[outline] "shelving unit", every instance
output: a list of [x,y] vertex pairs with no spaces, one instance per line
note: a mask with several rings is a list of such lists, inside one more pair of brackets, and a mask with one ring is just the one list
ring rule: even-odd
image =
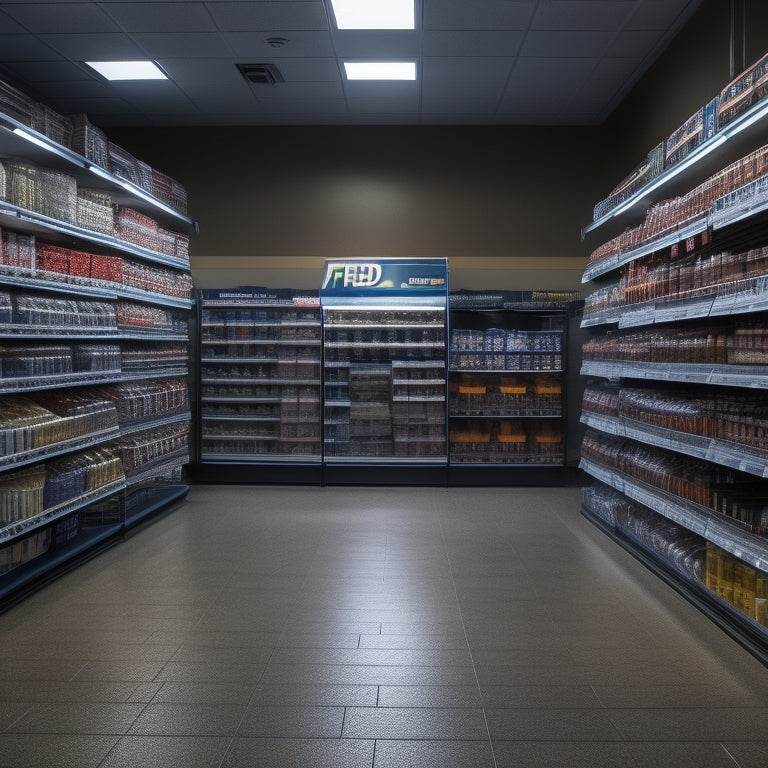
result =
[[199,297],[199,333],[200,365],[199,388],[200,457],[195,469],[196,477],[203,481],[258,481],[308,483],[319,482],[321,457],[321,339],[319,298],[307,292],[243,288],[234,290],[206,290]]
[[327,483],[445,483],[447,463],[446,419],[446,379],[447,265],[444,259],[399,260],[328,262],[321,297],[323,328],[323,478]]
[[524,471],[526,483],[532,481],[531,471],[565,467],[565,390],[567,312],[563,309],[546,310],[542,304],[539,309],[519,310],[498,308],[470,309],[451,308],[450,316],[449,412],[449,444],[450,478],[464,482],[519,482]]
[[[188,333],[192,305],[187,243],[198,227],[186,213],[10,116],[0,114],[0,157],[4,157],[0,187],[0,467],[0,605],[10,604],[61,567],[118,539],[126,529],[185,496],[188,488],[182,472],[189,459]],[[56,210],[79,189],[99,190],[100,214],[117,220],[113,235],[41,211],[46,205]],[[24,187],[7,183],[7,168],[28,165],[31,196],[40,207],[26,208],[13,195],[24,197]],[[125,227],[130,217],[137,227],[148,246],[130,240]],[[58,182],[67,182],[64,197]]]
[[[768,109],[764,98],[691,154],[681,168],[673,166],[608,215],[585,228],[582,237],[629,223],[636,228],[596,248],[582,282],[597,281],[586,300],[582,325],[595,335],[584,346],[583,375],[594,381],[586,389],[581,422],[587,427],[580,467],[597,482],[583,492],[583,513],[673,585],[759,658],[768,664],[768,518],[760,504],[768,488],[765,418],[768,406],[768,360],[762,341],[768,330],[768,219],[765,202],[768,181],[764,135]],[[666,198],[686,194],[695,187],[707,203],[694,220],[648,240],[637,239]]]

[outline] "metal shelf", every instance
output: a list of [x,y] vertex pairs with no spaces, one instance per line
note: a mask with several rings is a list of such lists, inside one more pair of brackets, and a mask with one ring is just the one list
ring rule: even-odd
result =
[[118,427],[112,427],[94,433],[54,443],[38,448],[12,454],[12,455],[0,457],[0,471],[13,470],[34,463],[97,445],[119,437],[121,433]]
[[655,446],[745,472],[760,477],[768,477],[768,450],[753,449],[723,440],[646,425],[641,422],[613,418],[584,412],[581,417],[581,422],[604,433],[624,437]]
[[4,114],[0,114],[0,150],[4,156],[26,158],[45,167],[63,171],[73,176],[85,187],[98,188],[109,191],[115,202],[127,205],[155,217],[159,217],[169,225],[180,227],[188,234],[197,234],[198,224],[187,215],[138,186],[122,178],[116,176],[87,158],[61,145],[44,135]]
[[764,119],[768,113],[768,103],[762,99],[710,138],[690,152],[684,161],[671,166],[637,190],[632,197],[616,206],[607,214],[582,229],[582,240],[588,234],[614,221],[622,230],[628,221],[644,213],[647,206],[659,199],[690,190],[696,184],[721,168],[729,162],[740,157],[764,141]]
[[139,258],[144,261],[170,267],[188,272],[190,268],[189,260],[165,254],[130,243],[113,236],[82,228],[76,225],[51,218],[4,201],[0,201],[0,224],[15,231],[19,231],[69,243],[73,240],[98,246]]
[[707,384],[755,389],[768,388],[768,366],[759,366],[716,364],[687,364],[611,361],[582,361],[581,375],[598,377],[614,380],[628,378],[661,381],[672,381],[684,383]]
[[660,514],[670,520],[697,534],[750,565],[764,571],[768,570],[768,539],[757,536],[746,530],[737,522],[711,509],[652,487],[582,457],[579,467],[596,479]]
[[0,544],[2,544],[62,517],[125,489],[127,484],[123,478],[112,483],[106,485],[51,508],[44,510],[39,514],[22,520],[9,523],[0,528]]

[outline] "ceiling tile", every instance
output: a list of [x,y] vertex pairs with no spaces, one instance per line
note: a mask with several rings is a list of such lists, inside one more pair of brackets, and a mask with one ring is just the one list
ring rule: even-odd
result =
[[219,33],[140,33],[132,35],[132,39],[149,58],[153,59],[198,56],[206,58],[227,57],[231,56],[231,50],[225,41]]
[[0,59],[4,62],[34,61],[38,60],[51,61],[59,58],[59,52],[34,37],[30,37],[23,35],[0,33]]
[[471,83],[453,83],[441,82],[424,86],[422,90],[422,108],[426,113],[439,112],[446,113],[451,111],[460,112],[465,110],[469,112],[482,111],[491,113],[498,107],[503,88],[493,88],[479,89]]
[[125,34],[88,34],[48,34],[39,36],[41,41],[68,58],[74,61],[122,60],[143,59],[145,53]]
[[539,3],[531,26],[532,30],[579,30],[584,31],[593,30],[617,30],[624,24],[637,4],[634,0],[549,0]]
[[31,32],[36,34],[53,33],[110,33],[119,32],[119,28],[97,3],[57,3],[42,3],[6,4],[1,7],[5,12]]
[[334,58],[287,58],[279,61],[278,66],[287,83],[294,82],[312,83],[335,82],[341,82],[341,71],[339,62]]
[[532,57],[537,56],[550,56],[555,52],[562,57],[580,57],[593,56],[595,52],[603,50],[613,39],[613,34],[609,31],[531,31],[527,34],[519,55]]
[[606,50],[606,56],[613,57],[624,56],[640,58],[647,56],[649,52],[656,52],[656,46],[663,44],[663,36],[657,31],[634,30],[630,31],[621,32],[613,42]]
[[206,5],[219,29],[226,31],[300,30],[306,31],[329,30],[329,23],[322,4],[319,0],[265,0],[230,2],[217,0]]
[[481,3],[464,0],[424,0],[424,30],[523,30],[527,28],[536,6],[535,0],[515,2],[511,0],[485,0]]
[[427,83],[443,81],[456,82],[467,82],[476,85],[491,85],[498,84],[503,85],[516,59],[511,57],[468,57],[425,57],[422,64],[423,82]]
[[626,28],[631,29],[654,30],[664,32],[670,28],[671,24],[677,20],[679,16],[688,11],[687,6],[699,4],[689,2],[689,0],[645,0],[638,4],[634,12],[629,19]]
[[120,26],[124,32],[201,32],[216,31],[216,27],[203,2],[136,2],[110,2],[104,6],[106,11]]
[[4,34],[17,34],[26,32],[26,29],[8,14],[1,10],[5,6],[0,5],[0,31]]
[[454,31],[425,31],[423,35],[424,39],[424,55],[437,57],[466,56],[487,56],[496,57],[513,56],[518,53],[523,36],[521,32],[477,31],[464,32]]

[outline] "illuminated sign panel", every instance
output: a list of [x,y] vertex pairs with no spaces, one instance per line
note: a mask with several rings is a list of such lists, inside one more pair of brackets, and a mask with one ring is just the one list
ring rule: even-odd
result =
[[361,260],[328,261],[322,288],[323,295],[354,295],[358,296],[372,294],[447,294],[447,261],[443,259],[363,259]]

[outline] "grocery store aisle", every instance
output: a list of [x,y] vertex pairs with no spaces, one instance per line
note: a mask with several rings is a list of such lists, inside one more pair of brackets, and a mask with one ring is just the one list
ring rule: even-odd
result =
[[579,515],[578,489],[231,487],[193,487],[186,503],[125,542],[69,574],[0,617],[0,767],[217,768],[531,768],[667,768],[764,768],[768,762],[768,670]]

